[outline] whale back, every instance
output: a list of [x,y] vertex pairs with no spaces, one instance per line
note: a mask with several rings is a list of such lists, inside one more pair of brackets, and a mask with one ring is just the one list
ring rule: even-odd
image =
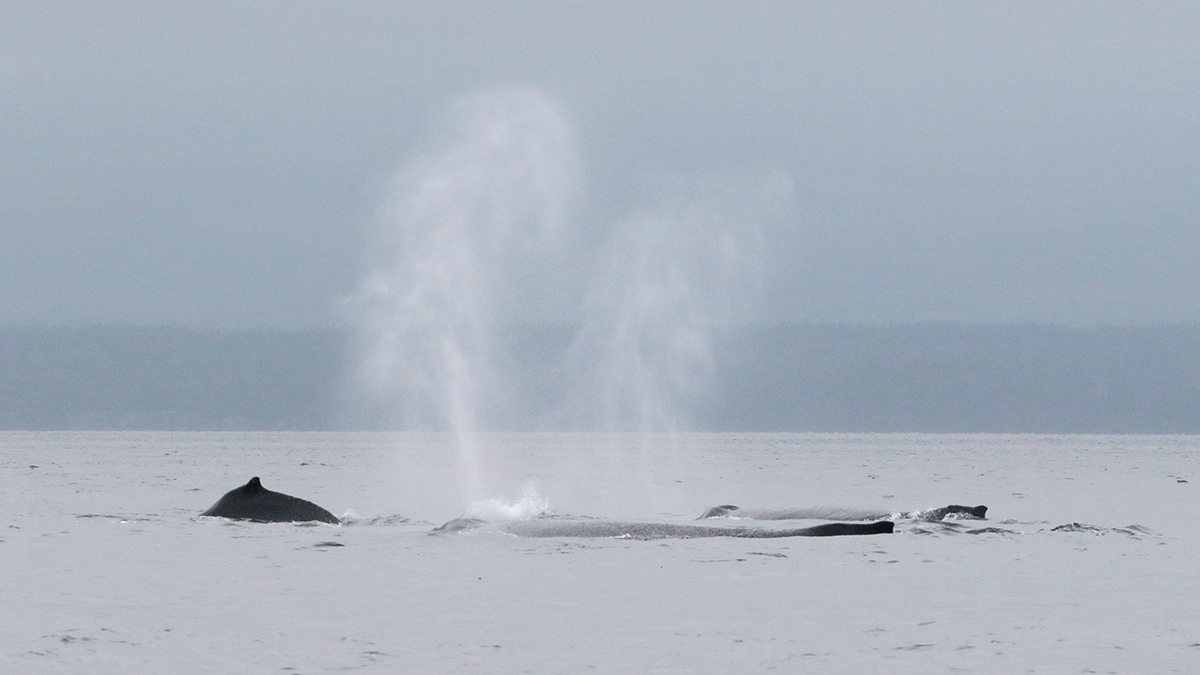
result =
[[260,479],[256,476],[244,485],[234,489],[224,495],[211,507],[200,515],[258,522],[307,522],[316,521],[339,525],[340,520],[328,511],[313,503],[296,497],[269,490],[262,486]]
[[889,521],[866,523],[827,523],[809,527],[787,529],[728,527],[670,523],[648,523],[546,518],[490,523],[476,518],[458,518],[432,530],[431,534],[437,534],[476,531],[498,532],[522,537],[543,538],[572,537],[595,538],[624,538],[641,540],[706,538],[711,537],[761,538],[850,536],[860,535],[891,534],[895,525]]
[[953,504],[948,506],[917,513],[916,515],[918,519],[931,521],[942,521],[949,515],[956,515],[968,519],[975,519],[982,520],[986,519],[987,506],[983,505],[973,506],[975,507]]
[[803,536],[815,537],[869,535],[878,534],[893,534],[895,524],[891,521],[883,520],[869,523],[843,523],[839,522],[822,524],[805,528]]

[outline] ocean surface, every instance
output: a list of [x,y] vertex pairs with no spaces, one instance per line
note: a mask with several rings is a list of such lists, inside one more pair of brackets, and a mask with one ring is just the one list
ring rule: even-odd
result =
[[[1146,436],[709,434],[485,434],[466,457],[437,434],[3,432],[0,443],[0,673],[748,673],[1200,673],[1200,436]],[[750,539],[523,538],[497,532],[429,533],[435,526],[463,515],[516,520],[537,515],[685,525],[719,503],[758,508],[836,507],[896,514],[895,534],[854,537]],[[344,524],[258,524],[198,516],[222,495],[258,475],[267,488],[311,500],[343,518]],[[987,521],[925,522],[902,514],[952,504],[989,506]]]

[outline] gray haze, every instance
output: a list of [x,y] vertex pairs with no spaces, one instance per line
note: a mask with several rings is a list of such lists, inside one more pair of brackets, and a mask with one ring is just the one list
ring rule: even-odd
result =
[[[819,3],[802,2],[574,3],[522,2],[278,3],[0,3],[0,324],[130,323],[208,328],[324,326],[344,320],[344,305],[366,273],[371,240],[391,176],[462,96],[507,86],[532,87],[557,102],[571,127],[582,175],[571,219],[584,245],[653,203],[663,180],[783,173],[794,187],[794,207],[784,222],[766,228],[758,321],[927,321],[1140,324],[1200,322],[1200,123],[1200,6],[1193,2]],[[585,282],[568,266],[546,270],[553,300],[499,309],[519,320],[577,320]]]

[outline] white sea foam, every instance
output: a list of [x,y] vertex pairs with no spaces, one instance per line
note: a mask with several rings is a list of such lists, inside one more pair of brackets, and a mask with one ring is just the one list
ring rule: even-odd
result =
[[464,518],[476,518],[489,521],[503,521],[526,520],[545,514],[549,508],[549,501],[537,493],[536,487],[530,484],[523,489],[521,497],[515,501],[509,501],[502,499],[481,500],[470,504],[464,514]]

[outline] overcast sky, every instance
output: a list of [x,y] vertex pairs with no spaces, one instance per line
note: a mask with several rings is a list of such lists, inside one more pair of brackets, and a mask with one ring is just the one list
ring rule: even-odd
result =
[[[574,137],[582,183],[570,217],[581,232],[599,232],[647,205],[663,176],[787,175],[795,193],[789,214],[768,228],[760,320],[897,322],[940,320],[989,323],[1144,324],[1200,322],[1200,2],[595,2],[205,2],[99,3],[0,2],[0,324],[129,323],[227,328],[328,326],[362,278],[389,177],[461,96],[508,86],[533,87],[558,105]],[[554,318],[570,317],[573,302],[566,293]]]

